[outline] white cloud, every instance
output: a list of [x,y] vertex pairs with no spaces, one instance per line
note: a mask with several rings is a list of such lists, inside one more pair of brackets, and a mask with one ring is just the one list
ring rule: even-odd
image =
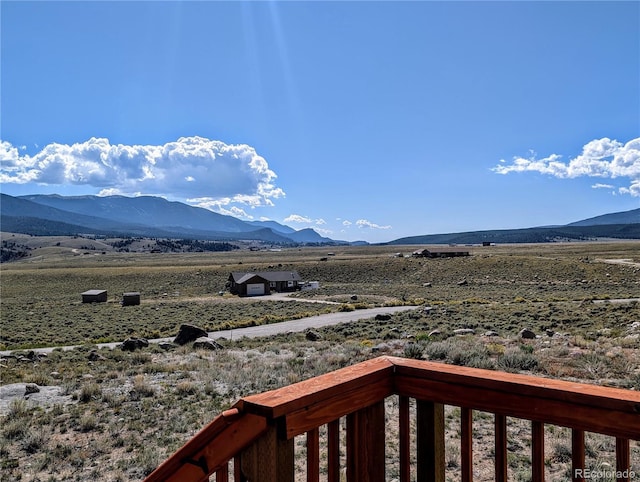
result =
[[389,225],[384,226],[378,225],[369,221],[364,219],[359,219],[361,220],[356,221],[356,225],[360,228],[362,228],[381,229],[385,230],[387,229],[391,229],[391,226]]
[[344,220],[342,223],[343,226],[347,226],[347,227],[352,225],[353,223],[347,220]]
[[[517,172],[536,172],[550,175],[559,178],[596,177],[603,178],[628,178],[631,186],[617,189],[621,193],[640,197],[640,138],[635,138],[624,144],[618,141],[607,138],[592,140],[584,146],[581,154],[566,162],[561,161],[561,155],[554,154],[542,159],[536,159],[535,154],[528,158],[515,157],[510,164],[501,159],[499,165],[492,169],[495,173],[506,174]],[[615,187],[603,184],[595,184],[599,187]]]
[[616,187],[610,184],[597,183],[591,186],[594,189],[613,189]]
[[218,211],[220,214],[229,215],[240,219],[249,220],[255,219],[243,209],[237,206],[233,206],[229,209],[225,209],[221,208]]
[[628,188],[619,188],[619,192],[622,194],[628,194],[635,197],[640,197],[640,179],[637,179],[633,180]]
[[295,214],[292,214],[283,220],[286,224],[290,222],[294,223],[307,224],[312,223],[311,219],[307,217]]
[[203,203],[242,204],[252,207],[273,205],[273,200],[285,196],[284,191],[275,185],[276,174],[270,169],[265,159],[257,154],[253,147],[246,145],[228,145],[222,142],[199,137],[185,137],[162,145],[112,145],[107,138],[92,138],[85,142],[70,145],[53,143],[46,146],[33,156],[21,155],[16,147],[5,141],[0,141],[0,182],[21,184],[30,183],[53,185],[88,185],[102,189],[102,193],[113,192],[128,195],[143,193],[186,198],[199,198]]
[[192,198],[187,200],[188,203],[195,206],[211,210],[224,215],[228,215],[247,220],[253,220],[254,218],[243,209],[237,206],[232,205],[234,199],[228,198],[217,199],[205,198]]
[[330,237],[334,233],[333,231],[329,229],[319,228],[314,228],[314,232],[315,231],[321,235],[326,237]]
[[314,220],[308,216],[304,216],[296,214],[292,214],[283,220],[283,222],[287,223],[310,224],[314,224],[317,226],[325,225],[326,223],[325,219],[319,218]]

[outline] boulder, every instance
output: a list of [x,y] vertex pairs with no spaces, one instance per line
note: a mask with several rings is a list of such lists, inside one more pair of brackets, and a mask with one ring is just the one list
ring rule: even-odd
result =
[[182,324],[179,330],[178,334],[173,342],[179,345],[184,345],[191,342],[195,341],[199,338],[207,338],[208,334],[206,331],[199,327],[192,325],[186,324]]
[[173,349],[177,346],[173,343],[162,342],[158,344],[159,348],[164,349],[162,350],[168,351]]
[[490,330],[484,333],[485,338],[486,337],[495,337],[500,335],[496,332],[492,330]]
[[142,338],[129,338],[124,341],[120,347],[124,351],[134,351],[146,347],[150,344],[146,339]]
[[520,331],[520,337],[524,339],[534,339],[536,338],[536,334],[532,330],[525,328]]
[[91,350],[87,356],[88,360],[91,361],[96,361],[105,360],[105,357],[100,354],[97,350]]
[[375,316],[375,320],[380,321],[387,321],[391,319],[391,315],[387,314],[378,314]]
[[206,337],[200,337],[195,340],[193,344],[194,349],[217,350],[225,348],[213,339]]
[[40,388],[37,384],[33,383],[27,383],[25,386],[25,396],[31,394],[40,392]]
[[385,343],[379,343],[371,348],[372,353],[387,352],[391,351],[391,347],[389,344]]
[[399,329],[394,327],[389,330],[383,337],[383,339],[388,340],[394,339],[398,339],[402,336]]
[[457,329],[453,330],[453,334],[456,335],[464,335],[473,334],[476,332],[472,329],[466,329],[462,328],[464,329]]
[[305,333],[305,338],[310,341],[317,341],[321,339],[322,337],[319,333],[313,330],[307,330]]

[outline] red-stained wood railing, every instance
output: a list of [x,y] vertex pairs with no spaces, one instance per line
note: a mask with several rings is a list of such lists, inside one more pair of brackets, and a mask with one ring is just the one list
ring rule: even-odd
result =
[[[306,481],[320,481],[320,429],[326,427],[326,475],[323,480],[338,482],[344,472],[349,482],[382,482],[385,478],[385,398],[398,395],[399,478],[401,482],[410,482],[412,476],[411,459],[415,453],[415,480],[428,482],[445,481],[445,405],[460,407],[461,480],[473,481],[473,410],[494,413],[495,447],[495,481],[507,481],[507,417],[529,420],[531,424],[531,473],[533,482],[545,481],[544,441],[545,423],[571,428],[572,464],[572,480],[585,480],[585,431],[615,436],[617,480],[628,480],[631,466],[630,440],[640,440],[640,393],[633,391],[392,357],[380,357],[280,389],[244,398],[218,417],[147,477],[146,482],[229,481],[231,475],[234,482],[291,482],[304,479],[296,476],[294,468],[294,437],[306,436]],[[341,457],[341,419],[346,431],[345,461]],[[415,431],[411,429],[411,399],[415,400]],[[412,436],[416,439],[413,452]]]

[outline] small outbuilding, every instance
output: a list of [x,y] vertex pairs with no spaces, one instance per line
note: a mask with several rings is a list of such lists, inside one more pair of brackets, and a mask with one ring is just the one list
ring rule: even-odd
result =
[[138,292],[128,292],[123,294],[122,302],[122,306],[131,306],[140,305],[140,293]]
[[107,290],[92,289],[94,290],[89,290],[81,293],[83,303],[103,302],[107,302]]

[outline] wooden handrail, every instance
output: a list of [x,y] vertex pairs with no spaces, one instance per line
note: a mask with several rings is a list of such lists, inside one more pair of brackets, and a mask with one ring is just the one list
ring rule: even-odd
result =
[[401,395],[525,419],[614,436],[635,439],[640,438],[640,392],[544,378],[527,375],[508,373],[422,361],[387,357],[395,365],[394,382],[394,392]]
[[208,480],[208,476],[218,470],[237,453],[249,445],[267,430],[267,418],[249,414],[242,414],[236,408],[224,412],[215,418],[172,456],[163,463],[146,478],[144,482],[176,482]]
[[[571,427],[574,452],[572,459],[574,468],[584,468],[584,432],[595,432],[616,437],[616,459],[619,467],[629,467],[629,439],[640,440],[640,392],[551,379],[386,356],[371,360],[286,387],[241,399],[231,409],[218,417],[147,477],[146,482],[173,481],[202,481],[217,472],[216,480],[227,481],[226,463],[234,458],[235,481],[246,480],[243,472],[253,474],[247,480],[293,480],[293,438],[306,433],[308,444],[308,480],[318,480],[318,427],[328,425],[328,480],[338,480],[338,420],[347,415],[347,480],[370,481],[384,480],[384,400],[391,395],[400,395],[400,481],[409,481],[408,454],[409,398],[417,400],[418,460],[432,461],[418,468],[418,480],[442,480],[437,471],[444,470],[443,405],[462,407],[462,480],[472,480],[472,410],[480,410],[495,414],[496,446],[496,480],[506,480],[506,416],[532,421],[532,474],[535,480],[544,480],[544,425],[549,424]],[[260,461],[267,458],[275,460],[263,466]]]
[[388,357],[379,357],[279,389],[247,397],[239,401],[234,407],[245,413],[250,413],[264,416],[272,420],[284,417],[287,439],[302,434],[314,428],[383,400],[393,394],[393,380],[394,364]]

